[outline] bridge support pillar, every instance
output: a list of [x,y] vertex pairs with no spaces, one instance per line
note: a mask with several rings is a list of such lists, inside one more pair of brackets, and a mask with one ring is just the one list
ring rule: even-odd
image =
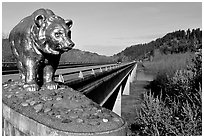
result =
[[130,82],[132,83],[135,79],[136,75],[137,65],[136,63],[132,71],[130,76],[131,76]]
[[113,109],[112,110],[112,111],[120,116],[121,116],[121,108],[122,96],[121,98],[122,92],[122,87],[121,85],[116,99]]
[[131,76],[129,75],[127,79],[123,93],[123,95],[129,95],[130,93],[130,82]]

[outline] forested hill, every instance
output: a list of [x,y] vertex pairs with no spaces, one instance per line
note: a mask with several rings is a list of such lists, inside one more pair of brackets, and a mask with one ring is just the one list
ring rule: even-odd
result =
[[[73,49],[69,51],[64,53],[61,57],[60,62],[64,63],[64,62],[81,63],[112,63],[117,61],[117,57],[110,56],[112,57],[96,54],[98,53],[87,52],[89,51],[84,51],[77,49]],[[8,39],[2,39],[2,61],[5,62],[15,62],[15,59],[11,51],[11,47],[10,47]]]
[[133,45],[127,48],[121,52],[113,56],[119,57],[121,61],[129,61],[137,59],[140,59],[145,57],[145,55],[154,53],[154,49],[159,49],[161,53],[167,54],[170,53],[184,53],[188,51],[194,51],[199,48],[201,48],[202,42],[202,32],[199,27],[198,29],[193,29],[191,30],[189,29],[185,31],[186,30],[181,30],[169,33],[164,36],[164,37],[156,39],[155,41],[152,41],[148,43],[142,44]]

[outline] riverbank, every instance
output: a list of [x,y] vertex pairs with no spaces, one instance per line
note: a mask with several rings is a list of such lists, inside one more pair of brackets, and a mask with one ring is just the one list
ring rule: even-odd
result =
[[[132,121],[133,123],[137,112],[137,110],[139,110],[140,109],[143,98],[143,95],[147,90],[146,86],[152,81],[154,76],[146,70],[142,63],[138,63],[136,74],[136,78],[135,79],[130,85],[130,95],[123,95],[122,98],[122,117],[127,121],[128,125],[131,125]],[[130,129],[128,133],[132,133],[130,131]]]

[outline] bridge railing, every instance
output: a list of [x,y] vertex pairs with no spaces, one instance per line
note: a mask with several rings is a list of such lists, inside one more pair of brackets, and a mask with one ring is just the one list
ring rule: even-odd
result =
[[[17,68],[17,66],[15,62],[3,62],[2,65],[2,75],[11,74],[15,74],[19,72]],[[76,63],[68,62],[66,63],[61,63],[58,67],[58,69],[73,68],[78,67],[93,66],[100,65],[104,65],[104,63]],[[111,64],[113,63],[107,63],[107,65]]]
[[[59,65],[59,67],[68,66],[69,65],[74,66],[85,65],[83,66],[94,65],[100,65],[107,64],[111,64],[113,63],[108,63],[102,62],[104,63],[90,63],[76,62],[60,62]],[[4,70],[8,69],[7,70],[10,68],[15,67],[17,70],[17,66],[16,62],[2,62],[3,71]]]
[[[55,77],[57,81],[57,77],[58,79],[58,80],[62,82],[67,81],[62,78],[65,78],[70,75],[78,74],[78,77],[73,78],[76,79],[80,78],[82,79],[86,76],[84,75],[95,75],[95,74],[100,72],[101,73],[105,72],[118,68],[122,66],[125,66],[121,64],[109,64],[111,65],[106,65],[99,67],[91,67],[88,69],[83,69],[76,71],[65,73],[56,73]],[[70,79],[71,82],[74,79]]]

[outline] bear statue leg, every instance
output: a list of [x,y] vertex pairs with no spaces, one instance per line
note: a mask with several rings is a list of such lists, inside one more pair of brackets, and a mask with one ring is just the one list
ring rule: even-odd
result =
[[43,79],[44,83],[43,87],[44,87],[51,90],[53,89],[57,89],[58,85],[58,84],[54,82],[54,73],[55,71],[51,65],[46,65],[44,68],[43,75]]
[[25,82],[25,72],[22,62],[18,61],[17,62],[17,66],[19,70],[20,80],[21,78],[22,82]]
[[39,86],[38,86],[37,82],[36,78],[37,80],[37,75],[36,73],[38,69],[36,65],[37,65],[36,61],[34,61],[31,59],[26,59],[25,64],[26,69],[25,72],[25,82],[24,89],[28,91],[35,91],[39,90]]

